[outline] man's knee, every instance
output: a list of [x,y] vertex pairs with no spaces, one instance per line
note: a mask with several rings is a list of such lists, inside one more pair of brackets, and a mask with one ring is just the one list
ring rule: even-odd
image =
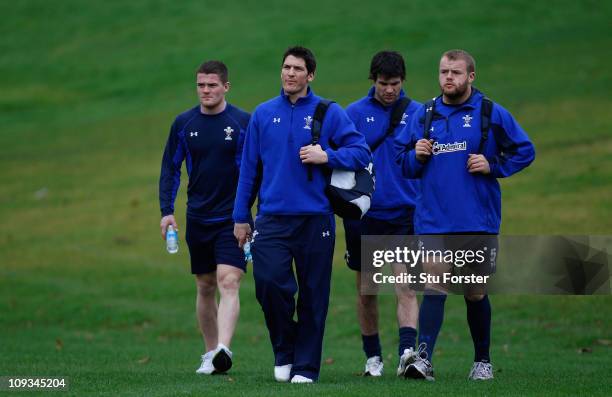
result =
[[371,308],[376,307],[377,303],[377,295],[360,295],[362,294],[358,295],[358,299],[359,305],[363,307],[364,308]]
[[242,272],[238,269],[232,269],[222,272],[218,272],[217,284],[218,284],[220,292],[228,292],[233,293],[238,291],[240,286],[240,282],[242,277]]
[[416,293],[414,290],[407,286],[398,286],[396,289],[396,294],[398,302],[403,303],[409,303],[415,300],[416,300]]
[[473,294],[467,294],[465,295],[465,299],[472,302],[478,302],[482,300],[486,296],[483,294],[475,294],[471,293]]
[[210,273],[206,274],[200,274],[196,275],[196,282],[198,294],[204,297],[214,296],[217,287],[217,283],[215,273]]

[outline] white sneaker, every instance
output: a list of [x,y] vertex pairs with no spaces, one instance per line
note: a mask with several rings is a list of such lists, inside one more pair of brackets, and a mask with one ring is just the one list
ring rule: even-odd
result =
[[200,366],[196,371],[197,374],[212,375],[215,371],[215,369],[212,363],[212,360],[215,350],[213,350],[208,352],[201,356],[202,361]]
[[380,356],[373,356],[368,358],[366,362],[363,376],[368,376],[379,377],[383,375],[383,369],[384,365],[382,361]]
[[294,375],[292,379],[291,378],[291,383],[313,383],[313,380],[309,378],[299,375]]
[[274,369],[274,377],[277,382],[289,382],[290,378],[290,373],[292,368],[292,364],[287,364],[285,365],[279,366],[275,366]]
[[213,352],[212,359],[212,364],[216,372],[223,373],[229,370],[232,366],[232,358],[233,354],[224,344],[219,344]]
[[404,350],[403,354],[401,355],[397,371],[397,376],[404,376],[407,368],[411,364],[415,361],[415,352],[413,348],[409,348]]
[[469,374],[468,379],[473,380],[488,380],[494,378],[492,364],[483,362],[474,362],[473,366]]
[[409,359],[407,367],[405,369],[403,374],[405,378],[420,379],[424,379],[428,381],[435,381],[433,367],[428,359],[428,355],[426,351],[427,346],[426,343],[421,343],[419,346],[417,351],[412,355],[412,359]]

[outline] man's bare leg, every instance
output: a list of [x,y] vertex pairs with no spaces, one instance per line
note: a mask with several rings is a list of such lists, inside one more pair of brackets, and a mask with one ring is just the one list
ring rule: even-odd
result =
[[210,351],[216,348],[218,344],[217,304],[215,295],[217,287],[217,276],[215,272],[204,274],[200,274],[196,275],[197,294],[196,297],[196,315],[201,333],[205,344],[206,351]]
[[244,272],[240,269],[233,266],[221,264],[217,266],[217,283],[220,295],[218,310],[218,342],[229,348],[235,329],[239,315],[240,309],[239,292],[240,282]]

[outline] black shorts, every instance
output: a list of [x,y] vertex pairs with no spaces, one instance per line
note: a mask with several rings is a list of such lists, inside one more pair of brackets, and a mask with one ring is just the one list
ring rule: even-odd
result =
[[357,271],[361,271],[361,235],[414,235],[413,216],[413,210],[410,209],[408,216],[404,218],[390,221],[373,218],[365,216],[360,220],[344,220],[345,237],[347,251],[346,249],[345,259],[347,266],[352,270]]
[[246,272],[246,263],[243,250],[238,245],[238,243],[233,233],[233,220],[213,223],[205,223],[192,219],[188,218],[185,238],[189,249],[191,260],[191,270],[192,274],[204,274],[216,271],[217,264],[231,265],[240,269]]

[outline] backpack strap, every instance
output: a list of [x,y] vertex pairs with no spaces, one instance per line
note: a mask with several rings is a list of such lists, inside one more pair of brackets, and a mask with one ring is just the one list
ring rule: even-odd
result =
[[390,119],[389,126],[381,139],[370,146],[371,151],[372,153],[385,141],[387,137],[391,135],[402,120],[404,112],[411,103],[411,99],[407,97],[402,97],[395,103],[393,107],[390,115]]
[[481,154],[487,141],[489,132],[491,125],[491,118],[493,103],[489,98],[485,96],[482,100],[481,107],[481,137],[478,150],[478,153]]
[[428,140],[430,137],[430,130],[433,118],[433,116],[435,112],[435,99],[437,98],[433,98],[433,99],[427,102],[425,106],[426,108],[424,124],[423,137]]
[[[333,102],[329,100],[325,99],[321,99],[317,105],[313,117],[313,121],[311,129],[311,138],[312,136],[311,144],[315,145],[319,144],[321,134],[322,124],[323,120],[328,109]],[[308,170],[308,180],[312,181],[313,177],[312,172],[312,165],[309,165]]]

